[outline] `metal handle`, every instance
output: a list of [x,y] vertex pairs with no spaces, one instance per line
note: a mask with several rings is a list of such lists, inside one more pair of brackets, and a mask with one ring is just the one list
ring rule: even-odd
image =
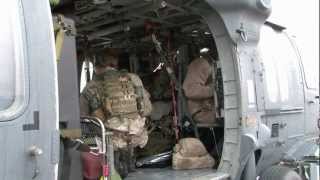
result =
[[281,139],[280,139],[276,142],[276,146],[283,146],[285,144],[285,140]]
[[39,148],[36,146],[32,146],[29,148],[29,152],[30,156],[34,157],[39,156],[43,154],[43,150]]
[[101,129],[102,137],[101,136],[102,140],[102,146],[100,150],[99,148],[99,154],[105,154],[106,152],[106,130],[102,120],[96,117],[90,116],[81,116],[81,119],[86,119],[98,125]]
[[40,169],[38,165],[38,161],[37,158],[43,154],[43,150],[38,147],[34,145],[30,147],[28,151],[30,156],[31,156],[31,158],[35,161],[34,172],[34,176],[33,174],[32,179],[35,179],[40,173]]
[[280,123],[280,128],[282,129],[286,127],[287,125],[287,123]]
[[236,30],[237,34],[238,32],[240,36],[243,41],[246,42],[248,41],[247,33],[244,29],[243,24],[241,24],[240,28]]
[[311,100],[307,102],[309,103],[307,104],[314,104],[316,102],[312,100]]

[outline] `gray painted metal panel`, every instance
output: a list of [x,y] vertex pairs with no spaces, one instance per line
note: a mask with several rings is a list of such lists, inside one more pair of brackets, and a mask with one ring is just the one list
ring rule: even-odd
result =
[[25,120],[29,123],[33,121],[32,115],[34,111],[39,111],[40,127],[38,131],[29,131],[25,132],[25,147],[24,151],[27,152],[30,147],[34,145],[42,149],[43,153],[37,159],[28,157],[26,152],[27,160],[24,164],[25,168],[25,173],[23,179],[30,179],[34,176],[35,166],[37,163],[40,174],[34,179],[54,179],[57,175],[57,164],[52,162],[52,151],[59,151],[59,149],[52,149],[52,134],[58,130],[58,111],[57,76],[54,48],[53,29],[49,4],[48,1],[37,0],[32,3],[28,1],[23,1],[23,5],[27,36],[27,46],[28,59],[30,66],[30,91],[29,118]]
[[[23,47],[25,51],[25,60],[27,63],[25,76],[29,77],[27,84],[30,93],[28,94],[29,102],[25,111],[10,122],[0,122],[0,140],[2,152],[0,155],[0,180],[31,180],[37,168],[40,173],[33,179],[47,179],[54,180],[56,176],[57,163],[52,161],[53,156],[52,151],[58,151],[57,147],[52,147],[52,136],[53,132],[57,132],[58,126],[58,110],[57,91],[56,66],[54,58],[54,47],[53,30],[50,12],[49,1],[36,0],[31,3],[26,0],[21,0],[22,13],[20,17],[24,20],[22,30],[25,34]],[[39,148],[44,152],[40,155],[35,157],[30,156],[30,146],[35,146]],[[39,119],[39,127],[34,128],[34,120]],[[39,112],[39,118],[37,116],[35,112]]]
[[[67,122],[67,128],[80,128],[80,121],[79,98],[79,87],[77,79],[78,79],[77,62],[76,51],[75,36],[71,35],[65,35],[64,38],[61,56],[61,60],[58,63],[58,71],[59,93],[59,122]],[[74,30],[75,28],[73,20],[64,17],[64,21],[68,26],[69,24]]]
[[[78,67],[76,53],[76,41],[74,35],[66,34],[64,37],[62,50],[61,55],[61,59],[58,63],[58,74],[59,96],[59,122],[63,122],[67,125],[66,129],[75,129],[80,128],[80,121],[79,98],[78,71],[77,70]],[[66,166],[70,165],[70,168],[63,173],[64,175],[61,180],[67,180],[82,179],[82,165],[81,160],[80,153],[74,150],[63,149],[67,152],[63,152],[65,158],[69,160]],[[75,30],[74,20],[68,18],[64,18],[64,23],[69,26],[74,30]]]
[[[212,32],[216,42],[219,55],[219,59],[221,63],[223,82],[224,87],[233,87],[236,89],[224,89],[224,93],[225,124],[225,134],[223,150],[222,157],[218,170],[219,171],[227,173],[231,175],[231,177],[235,177],[238,170],[239,164],[239,151],[240,133],[239,120],[241,115],[240,112],[239,91],[239,81],[237,63],[235,57],[234,45],[231,40],[227,35],[226,30],[222,27],[225,27],[222,21],[217,14],[213,13],[208,14],[210,15],[204,17],[208,24]],[[237,92],[239,93],[232,93]]]
[[124,179],[127,180],[197,180],[208,179],[208,178],[212,179],[216,177],[222,176],[225,177],[225,174],[220,174],[215,172],[215,170],[211,169],[206,169],[186,170],[174,170],[170,168],[159,168],[161,169],[155,168],[151,168],[149,169],[137,169],[137,171],[133,173],[130,173],[127,178]]

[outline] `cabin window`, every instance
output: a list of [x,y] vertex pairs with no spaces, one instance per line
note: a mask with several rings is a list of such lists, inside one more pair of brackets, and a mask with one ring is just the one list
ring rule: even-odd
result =
[[285,33],[281,32],[274,31],[273,29],[266,27],[262,29],[259,45],[259,50],[262,57],[265,74],[266,87],[267,99],[267,106],[270,105],[273,109],[276,106],[286,107],[291,106],[301,106],[303,103],[303,92],[302,79],[300,70],[299,66],[298,57],[291,43]]
[[20,8],[18,0],[10,0],[0,7],[0,21],[2,25],[0,29],[0,68],[1,66],[0,75],[0,120],[6,120],[19,112],[19,108],[23,107],[22,105],[26,104],[25,97],[26,92],[25,85],[26,79],[24,68],[25,70],[23,47],[22,24],[19,18],[21,17],[20,12],[21,8]]
[[15,76],[14,45],[13,36],[12,32],[13,32],[12,28],[13,28],[11,20],[11,14],[10,9],[5,6],[1,6],[0,9],[0,20],[2,24],[2,26],[0,29],[0,35],[1,33],[0,40],[0,56],[1,58],[0,63],[0,67],[2,67],[2,70],[0,72],[0,106],[0,110],[3,110],[8,108],[12,105],[14,100],[15,80],[14,81]]
[[[307,88],[312,89],[318,89],[319,87],[319,78],[316,77],[319,77],[319,69],[316,68],[319,67],[319,61],[314,63],[314,61],[312,61],[308,59],[309,60],[304,60],[303,59],[302,64],[304,68],[305,77]],[[313,69],[314,71],[311,70]]]
[[273,103],[277,103],[280,95],[279,94],[279,84],[277,80],[277,70],[275,62],[276,62],[276,57],[274,56],[274,52],[272,47],[271,44],[273,44],[273,39],[269,38],[272,37],[273,33],[271,28],[268,28],[264,27],[261,32],[261,35],[259,45],[259,50],[261,57],[262,55],[262,60],[265,73],[266,93],[268,103],[269,102],[273,104]]
[[[15,80],[14,82],[15,74],[15,62],[13,61],[14,57],[14,51],[11,30],[12,26],[5,26],[5,25],[0,28],[0,35],[1,33],[0,40],[0,56],[1,58],[0,63],[0,67],[2,67],[2,70],[0,72],[0,105],[0,110],[2,110],[6,109],[12,105],[14,98]],[[1,16],[0,14],[0,19],[2,23],[7,24],[10,19],[6,18],[5,11],[0,10]],[[2,6],[1,5],[0,9],[4,9],[6,8],[1,8]]]
[[[89,79],[91,80],[92,79],[93,71],[93,63],[91,62],[84,62],[82,66],[81,74],[80,87],[80,92],[82,92],[82,91],[85,87],[87,83],[87,77],[88,79],[87,75],[89,75]],[[88,74],[88,70],[89,72],[91,74]]]
[[281,101],[283,105],[288,105],[292,106],[293,105],[298,106],[304,100],[300,97],[303,97],[302,84],[302,80],[299,63],[298,57],[291,43],[287,37],[284,33],[277,34],[278,38],[278,46],[276,54],[277,56],[277,68],[279,77],[280,91]]

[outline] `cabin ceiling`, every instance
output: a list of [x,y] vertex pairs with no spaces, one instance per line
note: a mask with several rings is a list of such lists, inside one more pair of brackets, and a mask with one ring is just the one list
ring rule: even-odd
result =
[[74,0],[74,12],[76,23],[79,44],[83,44],[84,42],[90,42],[90,47],[103,48],[112,46],[136,46],[135,42],[139,41],[147,35],[148,28],[156,29],[158,33],[160,32],[165,34],[173,30],[178,30],[183,33],[189,31],[200,30],[207,31],[207,26],[202,23],[201,17],[192,12],[192,8],[197,2],[197,0],[124,0]]

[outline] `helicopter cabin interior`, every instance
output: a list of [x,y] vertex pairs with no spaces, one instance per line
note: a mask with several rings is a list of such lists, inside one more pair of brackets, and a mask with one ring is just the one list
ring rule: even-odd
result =
[[[152,113],[148,118],[147,125],[149,132],[149,139],[146,147],[137,150],[137,171],[128,175],[127,179],[156,179],[191,178],[203,176],[213,177],[217,176],[216,170],[222,158],[224,135],[224,106],[223,81],[219,56],[215,40],[210,29],[203,18],[197,13],[197,9],[210,11],[210,7],[206,3],[190,0],[186,0],[181,2],[136,0],[98,1],[74,0],[76,1],[63,1],[59,5],[52,7],[53,20],[60,28],[55,30],[58,66],[58,73],[60,108],[60,124],[62,128],[78,128],[81,113],[78,106],[73,106],[79,104],[79,96],[86,84],[95,76],[94,65],[98,58],[103,58],[101,53],[107,49],[112,49],[117,52],[119,59],[119,69],[124,69],[131,73],[135,73],[141,78],[146,90],[150,93],[153,107]],[[212,125],[203,125],[195,123],[188,111],[186,100],[182,88],[183,81],[186,75],[189,63],[194,59],[203,56],[211,63],[213,71],[216,117],[220,123]],[[214,168],[206,169],[176,171],[172,169],[170,156],[164,160],[154,163],[149,162],[155,158],[151,158],[164,153],[171,152],[178,138],[195,137],[200,139],[216,162]],[[171,67],[173,73],[167,73],[166,67]],[[59,35],[59,29],[63,31],[63,41]]]

